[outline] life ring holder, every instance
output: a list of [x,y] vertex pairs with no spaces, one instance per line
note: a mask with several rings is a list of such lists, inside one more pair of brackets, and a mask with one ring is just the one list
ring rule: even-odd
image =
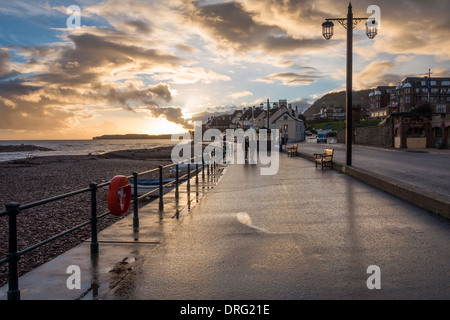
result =
[[114,177],[110,182],[108,190],[107,200],[110,213],[114,216],[122,217],[127,213],[130,207],[131,201],[132,196],[131,185],[127,177],[118,175]]

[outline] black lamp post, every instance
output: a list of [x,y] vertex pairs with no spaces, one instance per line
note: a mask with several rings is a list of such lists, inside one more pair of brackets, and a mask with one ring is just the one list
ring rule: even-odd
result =
[[354,18],[353,15],[351,2],[348,8],[347,18],[326,19],[326,20],[322,25],[322,32],[325,39],[330,40],[334,33],[334,23],[331,21],[338,21],[347,31],[347,82],[346,91],[347,95],[346,100],[346,162],[347,166],[352,166],[352,121],[352,85],[353,65],[352,61],[353,55],[353,30],[357,25],[357,24],[363,20],[367,20],[366,27],[366,34],[370,39],[374,39],[378,31],[377,25],[378,27],[377,21],[373,18]]

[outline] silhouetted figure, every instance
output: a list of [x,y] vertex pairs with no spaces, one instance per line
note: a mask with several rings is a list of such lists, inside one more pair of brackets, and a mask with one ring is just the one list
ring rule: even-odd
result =
[[248,156],[249,144],[249,140],[247,136],[245,139],[245,160],[248,161]]

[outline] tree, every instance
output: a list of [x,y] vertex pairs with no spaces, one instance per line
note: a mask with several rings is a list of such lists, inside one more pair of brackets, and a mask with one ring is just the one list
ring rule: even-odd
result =
[[409,114],[419,116],[431,116],[433,112],[433,110],[429,102],[426,103],[422,104],[414,108],[409,111]]
[[307,121],[306,118],[303,114],[299,114],[298,117],[298,118],[304,122],[306,128],[307,125]]

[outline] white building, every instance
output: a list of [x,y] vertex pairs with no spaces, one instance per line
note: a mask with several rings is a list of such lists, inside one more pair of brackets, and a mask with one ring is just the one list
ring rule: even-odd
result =
[[274,118],[271,123],[271,129],[280,129],[280,137],[285,137],[288,139],[288,143],[305,141],[305,125],[303,121],[294,117],[290,111],[285,111],[279,114],[278,117]]

